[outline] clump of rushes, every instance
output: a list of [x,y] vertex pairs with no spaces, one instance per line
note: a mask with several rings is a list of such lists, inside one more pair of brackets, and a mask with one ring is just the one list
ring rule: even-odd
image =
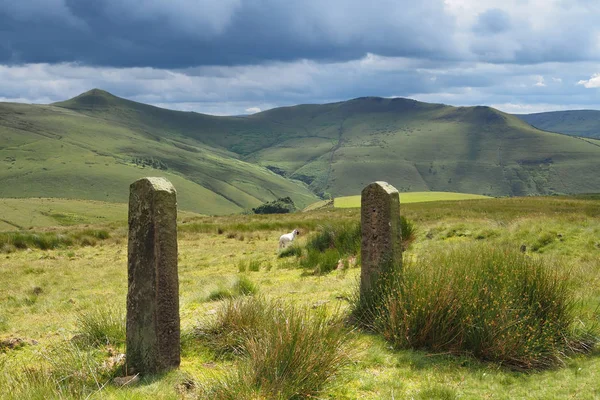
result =
[[254,283],[246,276],[243,275],[238,277],[231,287],[232,288],[219,288],[210,293],[207,299],[209,301],[215,301],[220,300],[229,299],[241,296],[247,296],[256,294],[258,291],[258,286]]
[[[325,274],[337,268],[345,260],[348,266],[348,259],[352,257],[358,258],[360,254],[362,234],[360,223],[341,223],[339,224],[322,226],[320,230],[310,238],[306,244],[304,253],[300,248],[294,248],[292,246],[280,253],[279,257],[286,257],[292,255],[300,257],[300,266],[309,269],[313,269],[316,274]],[[414,241],[416,237],[415,228],[412,222],[401,216],[400,225],[402,236],[402,246],[404,250],[408,249]]]
[[74,245],[87,246],[92,246],[96,244],[98,240],[104,240],[110,237],[109,231],[103,230],[97,230],[90,229],[82,231],[65,234],[59,234],[52,232],[34,233],[36,232],[0,232],[0,251],[11,252],[17,249],[23,250],[28,249],[33,249],[48,250],[69,247]]
[[354,315],[361,325],[381,334],[397,348],[428,349],[432,351],[471,355],[483,360],[499,362],[517,370],[542,369],[561,364],[569,354],[588,351],[598,341],[591,327],[584,331],[575,330],[574,303],[566,277],[558,273],[559,268],[551,268],[539,258],[532,258],[512,249],[479,244],[458,246],[442,251],[428,253],[413,261],[405,262],[403,273],[389,279],[381,287],[383,294],[373,297],[374,301],[366,306],[357,298],[354,305]]
[[299,264],[302,268],[311,269],[317,274],[325,274],[337,268],[340,259],[354,256],[355,257],[360,253],[361,237],[360,224],[356,223],[342,223],[344,224],[328,225],[324,226],[315,234],[309,239],[305,246],[305,252],[300,251],[295,253],[301,256]]
[[0,358],[0,386],[2,390],[2,398],[7,400],[30,399],[77,399],[88,398],[100,392],[109,382],[112,378],[121,372],[122,367],[121,363],[108,362],[105,358],[105,353],[97,349],[84,348],[72,341],[61,342],[41,351],[36,357],[34,365],[24,365],[21,360],[4,358]]
[[299,257],[302,255],[302,247],[296,244],[292,244],[281,251],[278,255],[279,258],[283,258],[290,257],[294,256]]
[[349,336],[346,328],[340,318],[328,316],[324,310],[312,310],[307,307],[300,307],[281,302],[270,302],[257,298],[247,298],[230,302],[224,306],[211,326],[201,332],[213,348],[221,354],[231,354],[244,355],[236,371],[225,379],[214,383],[203,389],[208,398],[221,399],[250,398],[277,398],[286,399],[315,397],[348,361],[346,353],[346,346]]
[[126,320],[124,310],[113,306],[101,306],[91,310],[80,312],[77,317],[76,326],[79,334],[76,337],[80,343],[92,346],[113,345],[120,345],[125,343],[126,331]]

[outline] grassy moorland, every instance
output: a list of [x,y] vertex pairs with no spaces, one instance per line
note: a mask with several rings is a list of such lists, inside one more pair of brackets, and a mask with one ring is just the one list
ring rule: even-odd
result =
[[[127,217],[127,203],[113,203],[98,201],[54,198],[2,198],[0,202],[0,232],[18,229],[33,229],[43,227],[89,224],[93,225],[109,223],[126,223]],[[186,211],[179,211],[180,218],[190,217],[198,214]]]
[[[442,192],[408,192],[406,193],[401,193],[400,198],[401,204],[406,204],[420,202],[443,201],[461,200],[480,199],[488,198],[487,196],[464,193]],[[353,208],[360,207],[361,196],[359,194],[354,196],[349,196],[339,197],[334,199],[334,207],[339,208]]]
[[[276,251],[279,234],[300,228],[299,247],[317,241],[324,226],[358,223],[358,209],[324,209],[319,211],[273,216],[181,217],[179,224],[179,261],[182,332],[182,365],[179,370],[126,387],[116,386],[111,377],[122,375],[118,354],[123,351],[123,318],[127,286],[126,272],[127,242],[124,223],[38,228],[39,232],[73,239],[48,250],[19,248],[5,246],[0,265],[0,398],[108,398],[112,399],[243,398],[288,398],[292,392],[320,398],[413,399],[541,399],[591,399],[599,397],[597,381],[600,365],[597,349],[588,354],[562,354],[542,359],[553,363],[523,373],[508,361],[482,361],[459,349],[471,338],[485,339],[472,330],[458,346],[432,348],[430,344],[408,346],[388,335],[394,328],[387,319],[380,333],[368,333],[358,328],[345,333],[335,318],[346,318],[352,307],[360,270],[350,262],[327,273],[294,256],[279,258]],[[574,313],[566,337],[573,331],[595,332],[600,295],[600,204],[595,196],[573,197],[514,198],[413,203],[402,206],[402,212],[415,226],[416,238],[405,254],[407,273],[418,280],[420,268],[429,276],[464,267],[479,268],[477,258],[465,259],[463,254],[502,254],[489,249],[505,249],[521,267],[545,265],[543,275],[558,286],[537,287],[560,296],[553,298]],[[511,275],[511,265],[493,262],[489,266]],[[292,367],[293,373],[277,376],[275,365]],[[453,263],[452,249],[459,251],[463,265]],[[229,303],[231,297],[241,298],[243,303]],[[282,343],[299,343],[296,347],[280,347]],[[519,308],[509,307],[500,311],[507,314]],[[316,374],[302,375],[307,367]],[[570,300],[562,304],[562,294]]]

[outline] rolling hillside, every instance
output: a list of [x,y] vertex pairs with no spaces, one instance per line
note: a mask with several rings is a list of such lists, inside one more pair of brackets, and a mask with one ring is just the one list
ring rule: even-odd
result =
[[[304,138],[293,137],[246,156],[248,160],[282,169],[287,175],[305,180],[316,191],[326,191],[337,197],[357,193],[368,183],[376,179],[389,181],[402,191],[450,191],[491,195],[517,195],[592,192],[600,190],[600,179],[594,172],[600,165],[600,148],[597,143],[538,130],[515,117],[488,107],[453,107],[424,103],[402,99],[361,98],[345,102],[316,106],[302,106],[271,110],[254,116],[254,119],[269,119],[304,129]],[[296,135],[303,134],[298,128]]]
[[[317,199],[306,187],[281,177],[264,168],[240,160],[237,155],[222,149],[216,149],[170,131],[156,129],[150,132],[121,114],[129,112],[128,108],[111,108],[113,118],[83,114],[63,107],[0,103],[0,197],[58,197],[119,202],[127,202],[129,184],[140,177],[152,175],[164,176],[172,181],[179,193],[178,200],[181,208],[204,214],[224,214],[238,212],[282,196],[291,196],[300,206],[312,203]],[[100,92],[111,100],[118,99]]]
[[600,111],[596,110],[573,110],[569,111],[562,111],[517,115],[516,116],[537,128],[548,131],[562,133],[569,135],[579,136],[600,139]]
[[178,190],[180,208],[204,214],[221,214],[241,211],[277,197],[291,196],[300,207],[316,201],[318,195],[344,196],[357,193],[372,180],[386,180],[402,191],[449,191],[490,195],[516,195],[600,192],[600,178],[596,172],[600,164],[600,142],[541,131],[515,117],[488,107],[454,107],[405,99],[360,98],[338,103],[284,107],[242,117],[218,117],[189,112],[167,110],[119,98],[101,90],[94,89],[72,99],[50,105],[35,105],[0,103],[0,197],[60,197],[121,202],[126,201],[130,182],[142,176],[161,175],[171,179]]

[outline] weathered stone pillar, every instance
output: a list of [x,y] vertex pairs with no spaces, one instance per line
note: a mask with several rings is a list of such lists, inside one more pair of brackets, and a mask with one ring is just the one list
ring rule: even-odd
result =
[[362,236],[361,249],[361,276],[360,293],[363,298],[373,287],[380,276],[384,273],[401,268],[402,264],[401,234],[399,193],[394,187],[385,182],[374,182],[365,187],[361,194],[361,232]]
[[129,211],[127,320],[126,325],[126,360],[128,372],[141,374],[158,373],[180,366],[180,333],[177,234],[177,214],[176,191],[170,182],[163,178],[152,178],[139,179],[130,186]]

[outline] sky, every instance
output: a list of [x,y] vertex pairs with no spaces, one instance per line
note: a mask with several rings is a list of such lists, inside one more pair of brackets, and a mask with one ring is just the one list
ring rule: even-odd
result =
[[247,114],[280,106],[340,101],[363,96],[400,97],[458,106],[488,105],[513,114],[572,109],[600,109],[600,1],[596,0],[151,0],[0,0],[0,101],[47,103],[64,100],[93,88],[100,88],[122,97],[167,108],[219,115]]

